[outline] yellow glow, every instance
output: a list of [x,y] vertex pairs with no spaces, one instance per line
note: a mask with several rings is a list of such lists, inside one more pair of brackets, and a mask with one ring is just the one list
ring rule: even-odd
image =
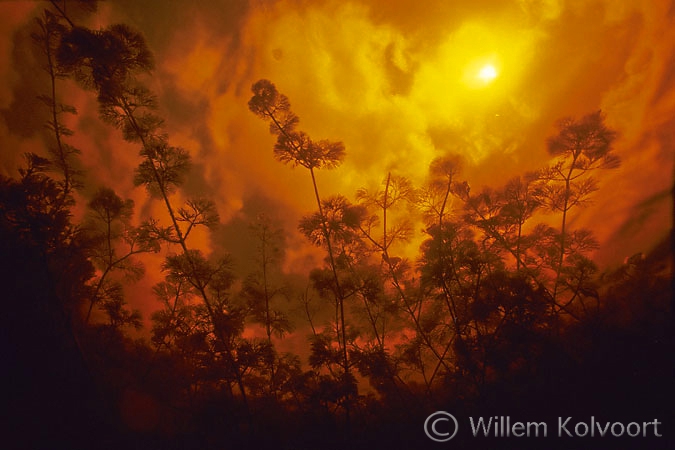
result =
[[497,105],[510,99],[526,72],[536,47],[543,35],[533,30],[517,29],[506,23],[468,21],[457,29],[450,33],[423,59],[416,73],[411,98],[420,108],[428,121],[437,122],[439,126],[445,126],[449,120],[462,121],[470,114],[479,114],[487,110],[492,111]]
[[495,79],[498,74],[496,68],[491,64],[487,64],[481,68],[478,74],[478,76],[483,82],[488,83]]

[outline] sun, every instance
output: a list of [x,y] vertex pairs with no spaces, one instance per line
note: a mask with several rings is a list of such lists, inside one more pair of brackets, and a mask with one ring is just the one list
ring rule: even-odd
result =
[[495,67],[491,64],[486,64],[480,69],[478,73],[478,77],[482,82],[486,84],[491,82],[497,77],[498,73]]

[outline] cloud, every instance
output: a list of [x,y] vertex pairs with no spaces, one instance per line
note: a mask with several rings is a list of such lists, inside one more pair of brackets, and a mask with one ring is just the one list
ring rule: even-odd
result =
[[[317,173],[322,196],[338,193],[351,197],[358,187],[377,185],[390,171],[422,184],[432,159],[452,151],[462,154],[468,162],[464,175],[478,191],[483,184],[497,185],[512,177],[549,163],[544,139],[554,132],[554,121],[563,116],[580,116],[602,108],[609,124],[621,134],[615,146],[624,163],[620,169],[600,174],[602,188],[594,196],[594,205],[574,215],[574,226],[590,226],[606,246],[648,247],[669,229],[670,218],[663,218],[663,208],[641,209],[640,204],[671,186],[673,162],[675,36],[672,5],[667,1],[633,2],[540,0],[451,2],[369,1],[298,1],[254,2],[230,1],[194,3],[125,1],[105,3],[88,21],[102,28],[117,20],[141,29],[158,62],[149,84],[157,94],[171,144],[187,147],[195,162],[185,194],[213,197],[226,226],[212,242],[200,237],[206,248],[234,246],[239,259],[247,253],[236,244],[244,222],[261,209],[273,210],[290,232],[286,269],[291,271],[309,268],[319,256],[294,230],[300,216],[316,209],[309,176],[303,169],[286,167],[272,158],[273,139],[265,124],[247,110],[251,84],[261,78],[271,79],[289,99],[303,129],[315,138],[344,141],[348,154],[341,168]],[[30,79],[37,61],[25,51],[31,18],[40,7],[0,3],[1,57],[7,62],[0,71],[0,108],[4,108],[2,141],[14,149],[2,155],[2,169],[15,171],[17,151],[36,145],[29,133],[38,127],[29,92],[40,88],[40,81]],[[131,185],[131,173],[139,160],[134,146],[122,142],[118,132],[98,122],[94,98],[71,87],[66,92],[79,109],[74,140],[83,151],[83,163],[94,179],[136,200],[138,217],[163,216],[162,206]],[[642,225],[655,232],[633,238],[617,231],[633,220],[639,210]],[[488,62],[499,72],[492,85],[477,81],[476,73]]]

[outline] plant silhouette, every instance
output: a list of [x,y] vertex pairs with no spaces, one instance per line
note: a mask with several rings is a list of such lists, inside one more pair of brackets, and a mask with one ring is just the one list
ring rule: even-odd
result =
[[[294,236],[273,213],[252,217],[244,261],[237,261],[220,247],[221,217],[209,194],[190,185],[194,172],[191,150],[171,145],[170,130],[158,113],[158,98],[148,86],[155,58],[141,33],[122,23],[95,30],[79,25],[69,3],[51,1],[32,25],[32,42],[42,61],[40,98],[47,122],[39,143],[13,176],[0,174],[0,277],[5,287],[2,352],[8,356],[6,381],[9,431],[27,448],[319,448],[429,448],[421,426],[428,414],[441,409],[475,417],[504,414],[531,416],[587,413],[622,418],[640,403],[646,408],[634,414],[668,418],[672,407],[664,393],[669,391],[672,371],[672,241],[666,240],[609,268],[592,259],[600,244],[590,228],[574,227],[608,170],[618,168],[618,132],[608,127],[601,112],[559,120],[554,134],[541,144],[551,158],[548,166],[512,177],[500,186],[472,187],[471,164],[456,152],[440,155],[430,163],[425,180],[382,166],[381,181],[348,193],[319,188],[319,170],[339,170],[348,153],[340,141],[314,140],[302,130],[288,100],[269,79],[254,82],[248,109],[270,127],[273,159],[309,171],[316,209],[297,219],[297,239],[322,256],[301,275],[288,270]],[[137,148],[135,171],[119,175],[129,182],[129,191],[107,187],[79,159],[101,142],[78,138],[105,126],[126,143],[113,151]],[[99,121],[94,128],[71,125],[76,95],[98,103]],[[128,292],[145,285],[157,302],[145,322]],[[495,443],[458,436],[460,446],[493,448]],[[666,439],[639,442],[657,449]]]

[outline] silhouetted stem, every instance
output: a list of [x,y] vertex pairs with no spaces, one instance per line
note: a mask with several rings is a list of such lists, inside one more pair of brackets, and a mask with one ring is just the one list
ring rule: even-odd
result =
[[[330,234],[326,222],[326,218],[324,214],[314,172],[314,167],[310,165],[305,167],[309,169],[312,181],[313,188],[321,220],[322,231],[326,240],[326,244],[329,256],[329,261],[335,284],[335,288],[336,300],[340,315],[339,327],[341,330],[342,339],[338,338],[338,344],[342,347],[345,382],[348,381],[350,371],[348,357],[346,332],[344,310],[344,297],[338,275],[334,255],[334,251],[331,243]],[[265,108],[265,113],[273,122],[277,128],[287,139],[290,144],[297,150],[300,150],[292,137],[286,131],[283,126],[279,123],[274,114],[269,108]],[[345,415],[347,427],[349,428],[350,418],[350,413],[349,400],[345,404]]]
[[[309,167],[314,191],[321,219],[324,234],[329,255],[329,259],[332,272],[336,286],[336,291],[340,316],[340,325],[342,337],[342,347],[344,370],[345,382],[349,382],[349,377],[350,371],[348,359],[344,306],[344,298],[338,275],[329,232],[320,198],[313,168]],[[345,417],[348,428],[350,421],[350,412],[349,399],[345,403]]]
[[[141,129],[136,120],[132,110],[125,98],[121,98],[121,106],[134,131],[139,138],[152,168],[154,178],[157,183],[179,241],[178,242],[183,251],[183,254],[190,264],[194,275],[196,271],[195,263],[190,254],[184,237],[181,231],[176,215],[169,199],[167,190],[155,165],[155,161],[151,156],[145,134]],[[238,387],[242,396],[242,400],[247,413],[250,413],[247,398],[245,387],[243,383],[242,375],[236,362],[229,343],[223,334],[218,324],[218,318],[206,292],[205,287],[201,281],[194,277],[197,282],[191,282],[198,291],[203,300],[213,324],[213,328],[216,335],[223,344],[227,357],[236,379]]]

